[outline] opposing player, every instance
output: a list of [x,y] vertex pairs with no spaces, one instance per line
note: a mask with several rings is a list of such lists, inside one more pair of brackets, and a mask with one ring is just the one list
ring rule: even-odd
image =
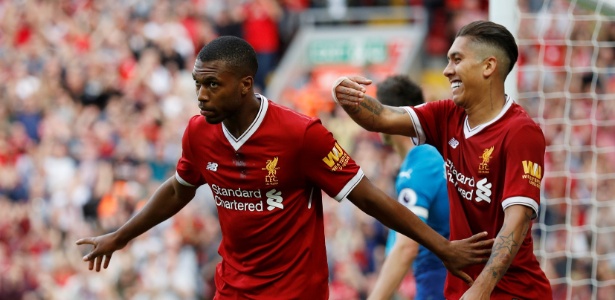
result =
[[183,136],[181,157],[178,162],[176,174],[161,185],[141,211],[115,232],[77,241],[77,245],[90,244],[95,248],[82,259],[89,262],[89,268],[97,271],[108,266],[113,252],[125,246],[129,241],[178,212],[192,199],[198,186],[209,183],[217,206],[222,235],[219,251],[222,259],[215,272],[216,299],[328,299],[328,272],[325,248],[321,189],[339,202],[346,197],[361,209],[387,225],[427,246],[439,256],[451,271],[469,281],[469,277],[459,270],[464,266],[486,260],[484,247],[493,240],[482,240],[483,233],[462,241],[450,242],[431,229],[409,211],[371,184],[358,166],[317,119],[307,117],[274,103],[253,91],[253,83],[257,65],[254,49],[241,38],[223,36],[212,41],[201,49],[194,65],[193,72],[200,114],[191,118]]
[[361,85],[372,83],[368,79],[358,76],[338,80],[334,86],[334,95],[353,119],[367,130],[410,136],[417,144],[433,144],[443,156],[446,163],[451,217],[451,239],[467,238],[476,232],[487,231],[495,240],[490,259],[485,265],[475,265],[465,269],[476,281],[471,287],[454,277],[447,276],[445,295],[447,299],[553,299],[550,285],[533,252],[533,242],[530,229],[539,207],[542,172],[544,166],[545,142],[543,132],[521,107],[505,94],[503,82],[518,58],[518,49],[512,34],[501,25],[487,21],[475,21],[461,28],[448,52],[449,62],[443,73],[449,79],[452,90],[452,100],[430,102],[422,106],[401,108],[384,106],[377,100],[364,94],[365,88]]
[[[449,239],[449,207],[443,158],[432,145],[424,145],[414,146],[411,140],[404,136],[383,134],[383,139],[394,148],[403,160],[397,177],[395,186],[399,202],[404,205],[443,237]],[[444,299],[444,284],[447,272],[441,261],[431,252],[411,239],[390,229],[387,244],[387,255],[374,288],[368,299],[391,299],[411,266],[414,274],[416,285],[416,291],[415,300],[430,300]],[[397,75],[388,77],[377,86],[376,96],[386,104],[394,107],[419,105],[424,103],[422,89],[407,76]]]

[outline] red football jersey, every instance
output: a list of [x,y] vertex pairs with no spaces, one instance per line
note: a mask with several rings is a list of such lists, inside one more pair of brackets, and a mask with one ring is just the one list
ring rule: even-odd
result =
[[183,154],[178,163],[176,178],[181,184],[195,186],[209,183],[216,203],[222,234],[219,252],[223,259],[217,267],[215,279],[218,299],[328,299],[328,271],[325,247],[321,190],[340,202],[364,177],[361,169],[340,146],[329,131],[324,128],[318,119],[310,118],[274,103],[257,94],[261,101],[260,111],[252,124],[243,135],[237,138],[233,137],[223,124],[208,124],[203,116],[194,116],[189,123],[183,137]]
[[[451,240],[463,239],[486,230],[491,238],[495,237],[501,229],[504,219],[504,210],[511,205],[525,205],[531,207],[537,216],[540,198],[540,187],[544,163],[545,141],[543,133],[539,127],[527,114],[523,108],[507,97],[506,103],[500,114],[491,121],[473,128],[469,127],[465,110],[455,105],[452,99],[432,102],[419,106],[406,108],[415,126],[417,134],[416,143],[427,143],[436,147],[442,154],[446,164],[450,207],[450,218]],[[529,229],[525,239],[507,272],[499,282],[491,295],[491,299],[552,299],[550,284],[533,253],[533,240]],[[448,273],[444,295],[449,299],[459,299],[469,287],[460,279]],[[476,279],[484,267],[481,263],[465,270],[472,278]]]

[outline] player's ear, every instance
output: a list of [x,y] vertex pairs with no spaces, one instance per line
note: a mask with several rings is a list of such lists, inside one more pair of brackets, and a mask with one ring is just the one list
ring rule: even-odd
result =
[[252,76],[246,76],[241,79],[240,84],[241,93],[242,95],[246,95],[250,93],[252,89],[253,85],[253,80],[254,80]]
[[491,76],[496,72],[497,66],[497,58],[494,56],[488,56],[483,62],[483,66],[482,64],[483,70],[483,75],[486,79],[487,78]]

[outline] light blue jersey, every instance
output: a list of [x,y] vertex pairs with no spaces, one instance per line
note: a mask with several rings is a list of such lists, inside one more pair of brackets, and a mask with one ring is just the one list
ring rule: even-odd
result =
[[[398,201],[412,211],[438,233],[449,239],[449,207],[444,165],[442,157],[434,147],[429,145],[420,145],[415,147],[409,152],[401,166],[396,182],[396,191],[398,195]],[[417,294],[415,299],[443,299],[444,280],[446,276],[446,269],[440,259],[420,244],[418,254],[413,264],[413,271],[417,286]],[[386,247],[387,256],[395,241],[396,232],[390,229]]]

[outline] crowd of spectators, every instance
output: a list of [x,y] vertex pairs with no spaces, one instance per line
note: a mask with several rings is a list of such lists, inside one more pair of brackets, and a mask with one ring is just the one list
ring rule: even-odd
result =
[[[303,9],[327,2],[258,0],[242,1],[205,0],[165,1],[10,0],[0,2],[0,204],[0,299],[191,299],[211,297],[213,267],[219,260],[217,249],[220,237],[215,211],[205,187],[187,209],[139,238],[115,255],[109,270],[99,273],[89,272],[81,259],[87,249],[73,244],[78,238],[113,231],[138,210],[161,182],[172,175],[181,150],[181,137],[188,118],[198,112],[190,73],[195,56],[202,45],[219,35],[238,35],[249,41],[256,49],[263,74],[257,75],[257,90],[262,90],[271,71],[293,32],[286,24]],[[328,226],[331,250],[344,253],[333,257],[349,257],[348,261],[332,261],[332,281],[340,294],[363,292],[362,283],[356,279],[372,271],[376,264],[367,249],[379,243],[365,241],[376,238],[369,221],[355,216],[353,211],[328,198],[328,224],[344,224],[339,226]],[[377,152],[372,143],[359,143],[367,158]],[[362,272],[354,272],[355,258],[360,258]],[[361,222],[370,226],[354,227]]]
[[[206,187],[201,188],[192,202],[176,216],[141,236],[114,255],[109,269],[99,273],[89,271],[81,259],[87,249],[73,244],[78,238],[101,234],[116,229],[138,210],[161,182],[172,175],[181,150],[181,137],[189,116],[198,114],[190,72],[196,54],[203,44],[220,35],[241,35],[257,49],[261,71],[256,78],[257,90],[264,91],[269,77],[294,34],[297,16],[305,9],[326,6],[335,1],[317,0],[121,0],[5,0],[0,2],[0,299],[211,299],[214,267],[219,260],[217,249],[220,238],[215,209]],[[553,169],[557,175],[546,175],[545,203],[554,203],[540,219],[548,225],[573,224],[574,228],[536,231],[548,253],[571,250],[572,243],[581,239],[586,245],[573,251],[596,250],[599,255],[615,252],[612,230],[598,236],[583,225],[612,229],[615,214],[613,176],[615,172],[613,119],[615,101],[599,97],[613,92],[613,71],[600,74],[598,94],[572,102],[569,98],[525,98],[521,101],[542,124],[551,146],[567,145],[550,149],[546,173]],[[368,293],[383,260],[386,228],[348,203],[324,198],[325,224],[331,280],[331,299],[361,299]],[[400,162],[398,156],[380,143],[379,135],[362,131],[342,112],[336,110],[320,117],[377,186],[391,194],[393,179]],[[487,1],[471,0],[363,0],[347,1],[347,6],[421,4],[430,7],[430,37],[426,42],[426,54],[436,56],[445,53],[457,26],[472,16],[485,18]],[[611,257],[597,261],[578,259],[573,262],[564,254],[544,258],[551,279],[569,276],[602,280],[614,279],[615,260]],[[548,75],[543,86],[534,86],[536,74],[523,73],[520,79],[521,91],[570,89],[570,93],[585,89],[588,79],[567,80],[565,73]],[[613,69],[613,47],[602,49],[597,57],[586,47],[575,51],[575,62]],[[601,38],[615,41],[615,22],[603,26]],[[531,64],[534,48],[522,48],[522,63]],[[413,292],[411,276],[401,287],[409,298]],[[527,1],[529,13],[538,1]],[[529,40],[536,33],[522,31]],[[572,274],[565,264],[574,264]],[[599,201],[601,209],[592,209]]]

